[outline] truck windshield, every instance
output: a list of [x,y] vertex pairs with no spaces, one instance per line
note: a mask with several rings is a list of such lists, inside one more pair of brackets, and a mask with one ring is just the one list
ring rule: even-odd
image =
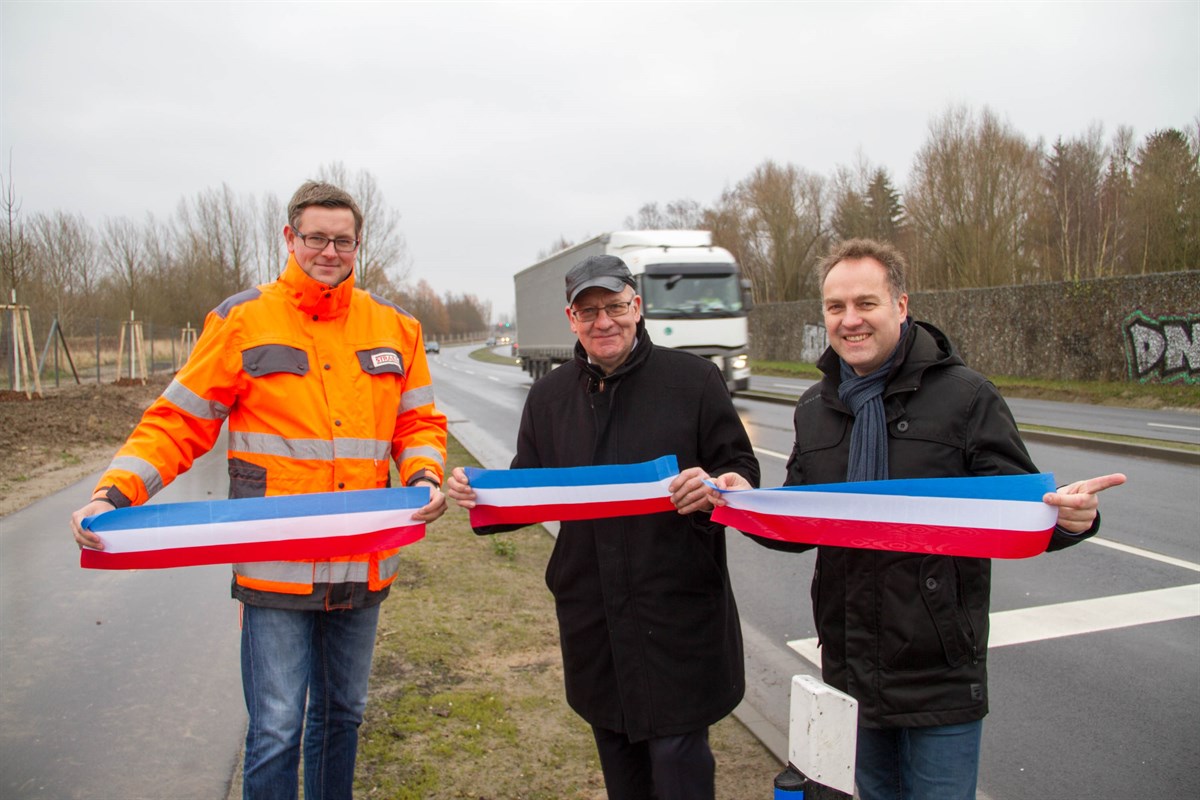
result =
[[708,271],[701,273],[680,272],[649,273],[642,276],[641,292],[644,312],[647,317],[739,316],[743,315],[740,283],[735,272],[721,274]]

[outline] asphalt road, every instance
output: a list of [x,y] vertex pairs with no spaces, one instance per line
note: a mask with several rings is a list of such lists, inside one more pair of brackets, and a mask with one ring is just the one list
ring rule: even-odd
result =
[[[70,513],[89,498],[98,474],[0,520],[0,764],[0,798],[58,800],[224,800],[237,762],[247,721],[240,681],[238,605],[229,597],[229,566],[139,571],[82,571],[69,526]],[[224,447],[198,460],[192,470],[158,495],[154,503],[220,499],[228,496]]]

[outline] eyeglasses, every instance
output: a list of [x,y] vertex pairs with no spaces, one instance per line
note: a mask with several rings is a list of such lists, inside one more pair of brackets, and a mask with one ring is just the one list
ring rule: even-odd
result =
[[576,308],[572,309],[572,314],[576,320],[587,323],[594,322],[598,317],[602,309],[610,319],[621,317],[628,313],[634,301],[623,301],[621,302],[612,303],[602,307],[594,307]]
[[331,239],[326,236],[317,234],[305,235],[293,229],[296,236],[302,241],[304,245],[312,249],[323,251],[332,240],[335,251],[345,253],[355,252],[360,243],[358,239],[342,238]]

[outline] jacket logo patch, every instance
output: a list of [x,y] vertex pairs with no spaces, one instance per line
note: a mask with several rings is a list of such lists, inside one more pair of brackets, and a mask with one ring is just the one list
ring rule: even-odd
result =
[[399,356],[394,353],[388,353],[376,353],[371,356],[371,365],[376,368],[387,365],[400,366],[400,361]]

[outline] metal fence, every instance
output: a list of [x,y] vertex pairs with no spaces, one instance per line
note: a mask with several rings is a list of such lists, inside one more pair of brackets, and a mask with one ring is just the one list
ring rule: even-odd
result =
[[[172,373],[185,363],[200,331],[191,325],[180,328],[138,319],[76,318],[62,322],[53,313],[27,306],[0,305],[0,390],[32,392],[39,383],[43,391],[75,383],[106,383]],[[487,331],[467,334],[429,335],[428,339],[447,345],[485,341]]]
[[61,321],[53,314],[26,306],[0,305],[0,388],[12,391],[30,391],[40,382],[42,389],[58,387],[65,383],[112,382],[123,379],[142,379],[158,373],[173,373],[186,359],[199,331],[189,326],[182,329],[132,317],[124,320],[90,318]]

